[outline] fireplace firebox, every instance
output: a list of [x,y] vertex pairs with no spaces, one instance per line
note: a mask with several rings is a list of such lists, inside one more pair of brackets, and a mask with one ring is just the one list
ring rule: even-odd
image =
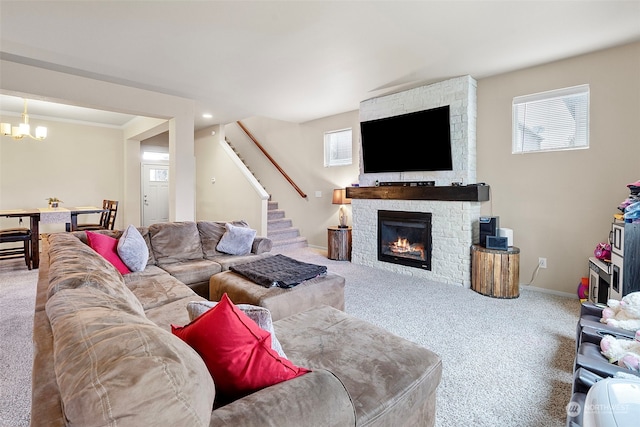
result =
[[378,210],[378,260],[427,270],[431,270],[431,255],[432,249],[431,226],[431,213],[421,212],[411,212]]

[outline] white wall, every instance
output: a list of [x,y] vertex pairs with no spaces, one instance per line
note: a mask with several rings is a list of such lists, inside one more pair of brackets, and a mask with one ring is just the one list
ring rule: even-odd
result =
[[[16,141],[9,137],[0,137],[0,209],[10,209],[48,207],[46,198],[55,196],[63,200],[63,206],[101,206],[103,199],[123,200],[124,158],[122,130],[117,129],[48,121],[31,118],[31,123],[48,127],[48,138],[42,142],[29,139]],[[64,224],[42,224],[40,231],[45,232],[64,231]],[[16,226],[18,220],[14,218],[7,219],[1,218],[0,227]],[[79,222],[96,222],[100,216],[83,215],[79,218]],[[123,216],[118,215],[116,226],[123,226]],[[1,117],[2,121],[15,122],[16,117]]]
[[[327,227],[338,225],[338,206],[332,204],[332,193],[334,188],[344,188],[358,180],[359,136],[359,123],[357,110],[305,123],[297,124],[256,117],[241,121],[266,150],[307,196],[303,199],[277,170],[244,134],[235,123],[225,126],[225,134],[232,144],[237,147],[245,161],[271,195],[273,200],[278,202],[280,209],[284,209],[287,217],[293,220],[293,224],[308,241],[310,246],[327,248]],[[324,132],[346,128],[353,128],[353,165],[324,168]],[[347,204],[350,225],[351,208]],[[316,192],[320,192],[321,196],[316,198]]]
[[[640,178],[640,139],[638,132],[640,113],[640,42],[624,46],[484,79],[478,81],[478,112],[477,131],[478,179],[491,185],[491,203],[483,203],[483,215],[500,215],[500,225],[514,230],[514,245],[520,247],[520,282],[528,283],[540,257],[547,257],[548,268],[540,271],[533,285],[540,288],[574,294],[581,279],[589,274],[587,260],[598,242],[607,240],[611,222],[619,204],[630,194],[626,185]],[[590,149],[583,150],[511,155],[511,105],[513,97],[580,84],[590,84]]]
[[[196,172],[197,220],[229,221],[238,220],[244,220],[261,235],[266,236],[266,226],[262,230],[261,221],[262,201],[250,183],[232,161],[219,142],[224,139],[224,127],[217,126],[197,133],[195,138]],[[210,134],[212,130],[216,132],[215,136]],[[216,183],[211,183],[214,178]]]
[[[0,64],[2,75],[0,82],[0,89],[3,93],[27,97],[36,97],[43,100],[162,119],[169,122],[169,148],[172,155],[170,166],[171,179],[170,194],[170,220],[193,220],[195,216],[195,164],[193,142],[194,116],[194,102],[187,99],[91,79],[2,60]],[[129,211],[129,206],[139,205],[140,195],[139,185],[132,194],[127,191],[134,188],[129,186],[121,190],[126,201],[123,214],[125,222],[135,223],[139,221],[139,212]],[[118,159],[118,165],[124,162],[128,164],[127,171],[132,169],[131,165],[139,164],[139,155],[132,158],[123,156]],[[128,134],[123,136],[122,145],[127,140],[135,140],[135,135]],[[139,152],[135,150],[126,150],[125,154]],[[93,159],[101,153],[91,153]],[[147,134],[143,137],[153,136]]]

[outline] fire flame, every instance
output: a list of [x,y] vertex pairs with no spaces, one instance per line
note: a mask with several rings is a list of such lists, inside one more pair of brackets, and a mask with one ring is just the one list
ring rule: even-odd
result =
[[392,253],[399,254],[415,254],[421,258],[419,259],[425,259],[424,248],[421,244],[413,244],[406,238],[399,237],[388,245]]
[[413,248],[412,247],[411,243],[405,238],[398,237],[396,241],[391,244],[391,251],[396,252],[400,253],[409,251]]
[[410,246],[410,245],[407,239],[399,237],[397,241],[395,242],[395,246],[399,248],[409,248]]

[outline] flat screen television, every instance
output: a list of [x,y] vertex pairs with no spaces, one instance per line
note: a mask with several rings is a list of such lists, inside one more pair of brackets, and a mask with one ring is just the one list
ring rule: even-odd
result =
[[441,107],[390,117],[368,121],[360,122],[364,173],[423,171],[439,171],[452,170],[451,138],[449,105]]

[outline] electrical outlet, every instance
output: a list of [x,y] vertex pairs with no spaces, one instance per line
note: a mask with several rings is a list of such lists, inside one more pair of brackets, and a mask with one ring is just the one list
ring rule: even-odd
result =
[[547,259],[542,257],[539,257],[539,264],[540,268],[547,268]]

